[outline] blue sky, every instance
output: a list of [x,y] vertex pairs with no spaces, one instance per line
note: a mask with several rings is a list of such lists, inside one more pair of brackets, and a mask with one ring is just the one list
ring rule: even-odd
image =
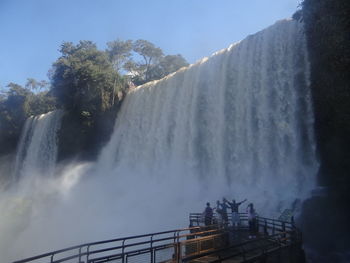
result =
[[100,49],[105,49],[106,42],[118,39],[146,39],[163,49],[165,54],[181,54],[191,63],[218,50],[227,47],[231,44],[272,24],[278,20],[290,17],[297,9],[300,0],[0,0],[0,87],[4,87],[10,82],[15,82],[24,86],[27,78],[31,77],[40,80],[47,79],[47,73],[53,63],[60,55],[58,50],[63,41],[70,41],[76,43],[80,40],[91,40],[96,43]]

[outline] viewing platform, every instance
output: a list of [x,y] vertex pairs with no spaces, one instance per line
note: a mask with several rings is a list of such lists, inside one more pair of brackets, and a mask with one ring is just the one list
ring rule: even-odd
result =
[[189,216],[190,228],[180,229],[115,239],[83,244],[68,248],[13,262],[14,263],[100,263],[108,262],[113,263],[177,263],[181,262],[206,263],[217,263],[221,262],[234,263],[242,262],[277,263],[301,263],[306,261],[302,247],[302,236],[300,231],[295,227],[294,223],[262,217],[257,217],[257,231],[255,237],[251,238],[249,233],[247,213],[240,213],[240,225],[235,227],[229,224],[225,226],[216,225],[204,226],[201,213],[191,213]]

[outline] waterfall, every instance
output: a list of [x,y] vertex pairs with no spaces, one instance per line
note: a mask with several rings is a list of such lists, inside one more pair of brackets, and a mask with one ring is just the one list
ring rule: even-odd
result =
[[[2,195],[0,199],[0,232],[0,255],[8,261],[27,257],[80,243],[184,227],[188,224],[188,212],[202,212],[207,201],[213,203],[223,197],[240,201],[245,198],[254,203],[259,214],[273,217],[299,200],[304,200],[315,185],[318,163],[315,157],[314,123],[309,82],[309,65],[302,23],[290,20],[284,20],[196,63],[158,81],[154,81],[135,88],[128,93],[118,114],[111,139],[101,152],[97,162],[85,164],[73,162],[61,170],[63,175],[52,178],[41,177],[33,183],[24,182],[15,194]],[[57,111],[29,118],[25,125],[17,155],[16,174],[20,176],[33,173],[52,174],[56,157],[56,133],[60,124],[61,112]]]
[[269,206],[276,210],[289,207],[296,199],[304,199],[313,187],[318,166],[315,156],[315,145],[313,127],[313,116],[309,85],[309,64],[302,24],[292,20],[284,20],[239,42],[161,80],[148,83],[134,89],[127,95],[117,119],[111,140],[101,154],[98,166],[105,170],[125,171],[125,169],[153,176],[172,173],[180,180],[187,180],[194,177],[209,184],[207,188],[219,181],[228,187],[217,191],[230,197],[241,198],[247,197],[265,207]]
[[61,118],[64,113],[60,110],[56,110],[42,115],[29,117],[26,121],[22,132],[16,156],[14,172],[14,177],[18,178],[24,175],[39,175],[52,176],[54,173],[57,154],[57,132],[61,124]]

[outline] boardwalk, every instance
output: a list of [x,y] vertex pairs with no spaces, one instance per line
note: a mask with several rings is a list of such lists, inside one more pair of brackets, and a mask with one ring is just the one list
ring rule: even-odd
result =
[[258,217],[258,232],[255,238],[249,238],[246,214],[240,214],[241,220],[240,226],[234,228],[229,225],[224,227],[216,225],[208,226],[202,226],[201,213],[192,213],[189,218],[190,224],[189,228],[161,232],[84,244],[17,261],[13,263],[102,263],[106,262],[115,263],[151,263],[208,262],[212,263],[217,262],[237,263],[242,262],[286,262],[295,263],[303,262],[303,256],[301,234],[292,222],[286,222],[278,220]]

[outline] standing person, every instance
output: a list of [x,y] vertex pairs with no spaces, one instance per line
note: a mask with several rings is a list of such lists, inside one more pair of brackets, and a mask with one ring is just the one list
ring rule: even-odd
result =
[[207,226],[212,225],[213,211],[214,210],[210,207],[210,203],[208,201],[206,204],[206,207],[204,211],[204,220],[205,226]]
[[222,213],[222,218],[224,226],[227,226],[228,224],[228,220],[227,209],[228,207],[226,198],[223,198],[223,202],[221,203]]
[[246,201],[248,200],[246,199],[240,202],[236,203],[236,202],[233,198],[232,203],[228,201],[227,202],[230,206],[232,214],[232,219],[231,217],[232,222],[232,226],[238,226],[240,222],[239,211],[239,206]]
[[223,220],[223,211],[221,207],[220,201],[218,199],[216,203],[216,208],[213,209],[215,209],[218,216],[217,222],[220,228],[222,226]]
[[252,203],[250,203],[247,208],[248,219],[249,227],[249,231],[250,233],[249,238],[256,238],[256,216],[257,216],[256,212]]

